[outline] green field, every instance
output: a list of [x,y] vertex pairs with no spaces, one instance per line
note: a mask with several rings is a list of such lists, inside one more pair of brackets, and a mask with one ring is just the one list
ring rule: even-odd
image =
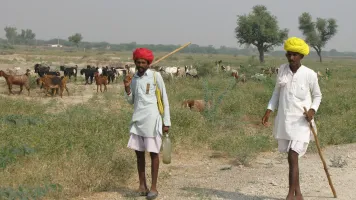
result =
[[[10,194],[23,196],[30,195],[61,199],[74,197],[87,192],[112,190],[123,185],[132,178],[136,178],[136,168],[134,153],[125,147],[129,137],[128,128],[133,108],[126,103],[121,89],[108,89],[107,93],[93,93],[88,101],[63,107],[63,101],[59,97],[39,99],[34,92],[29,98],[25,94],[8,97],[4,78],[1,78],[0,113],[0,177],[1,183],[0,198]],[[250,78],[254,73],[259,73],[262,66],[258,61],[258,57],[219,55],[185,54],[177,53],[163,61],[159,65],[179,66],[192,65],[197,68],[200,79],[178,78],[166,81],[172,121],[171,134],[174,146],[174,153],[180,152],[201,151],[202,155],[208,149],[230,156],[236,160],[236,164],[247,165],[259,152],[276,151],[277,146],[272,134],[272,127],[264,128],[260,122],[274,87],[275,75],[263,81],[257,81]],[[324,74],[327,67],[331,70],[331,76],[328,80],[319,78],[319,82],[323,96],[321,105],[316,115],[319,137],[322,146],[356,142],[356,101],[351,99],[356,95],[356,91],[353,87],[356,83],[356,60],[348,59],[324,58],[324,63],[319,63],[317,58],[305,58],[303,64]],[[113,57],[120,57],[120,61],[127,62],[131,52],[69,52],[49,50],[23,50],[19,51],[11,50],[0,55],[0,65],[27,66],[32,69],[35,62],[44,62],[56,66],[60,63],[77,63],[80,69],[86,63],[111,63]],[[186,99],[204,99],[213,101],[213,109],[201,113],[181,108],[181,102]],[[216,72],[215,60],[223,60],[223,63],[235,67],[242,66],[239,72],[246,74],[247,83],[236,82],[230,73]],[[74,96],[84,95],[76,87],[85,83],[79,78],[77,83],[69,83],[68,87],[72,92],[71,96],[63,98],[68,101]],[[278,66],[287,60],[282,57],[267,57],[265,66]],[[156,58],[165,55],[165,53],[157,53]],[[311,144],[311,151],[315,151],[314,143]],[[122,84],[120,79],[116,84]],[[93,85],[88,87],[97,88]],[[14,86],[16,92],[18,87]]]

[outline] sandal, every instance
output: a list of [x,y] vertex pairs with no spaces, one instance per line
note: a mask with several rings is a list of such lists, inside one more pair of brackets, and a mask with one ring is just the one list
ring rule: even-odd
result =
[[158,192],[152,192],[150,191],[147,195],[146,199],[148,200],[152,200],[156,198],[157,198],[158,194]]
[[139,191],[139,196],[147,196],[149,192],[150,191]]

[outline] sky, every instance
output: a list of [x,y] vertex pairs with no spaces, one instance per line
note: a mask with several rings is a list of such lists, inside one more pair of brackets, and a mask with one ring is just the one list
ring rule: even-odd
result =
[[84,41],[96,42],[105,41],[111,43],[126,43],[135,41],[140,44],[184,44],[188,42],[204,46],[211,45],[218,46],[239,47],[236,40],[234,30],[236,26],[237,15],[248,14],[254,5],[261,4],[267,6],[268,10],[278,18],[280,28],[289,28],[289,36],[303,37],[298,29],[298,17],[304,12],[309,12],[313,17],[330,18],[335,18],[339,27],[338,32],[326,45],[325,50],[336,49],[340,51],[356,51],[356,41],[353,36],[356,36],[356,30],[350,22],[356,18],[356,1],[350,0],[301,0],[297,1],[275,0],[183,0],[176,1],[170,0],[41,0],[0,0],[0,37],[5,39],[5,31],[3,31],[6,26],[15,26],[18,30],[25,29],[32,29],[38,39],[52,39],[58,37],[64,39],[77,32],[82,34]]

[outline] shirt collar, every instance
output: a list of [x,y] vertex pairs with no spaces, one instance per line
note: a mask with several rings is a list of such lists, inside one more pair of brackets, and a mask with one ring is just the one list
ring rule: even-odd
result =
[[[294,74],[298,73],[299,71],[303,71],[301,70],[305,67],[304,66],[302,63],[301,65],[298,69]],[[290,68],[289,64],[287,64],[288,72],[291,74],[293,74],[292,70]]]
[[[142,77],[146,76],[150,76],[152,74],[152,70],[151,70],[148,68]],[[136,72],[134,76],[136,78],[140,78]]]

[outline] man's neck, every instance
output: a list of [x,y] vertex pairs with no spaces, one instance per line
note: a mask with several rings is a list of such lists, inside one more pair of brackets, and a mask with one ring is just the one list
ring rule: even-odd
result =
[[140,78],[141,77],[146,73],[148,69],[147,69],[141,73],[137,72],[137,74]]
[[301,67],[301,63],[294,65],[289,65],[290,68],[293,73],[296,73],[299,68]]

